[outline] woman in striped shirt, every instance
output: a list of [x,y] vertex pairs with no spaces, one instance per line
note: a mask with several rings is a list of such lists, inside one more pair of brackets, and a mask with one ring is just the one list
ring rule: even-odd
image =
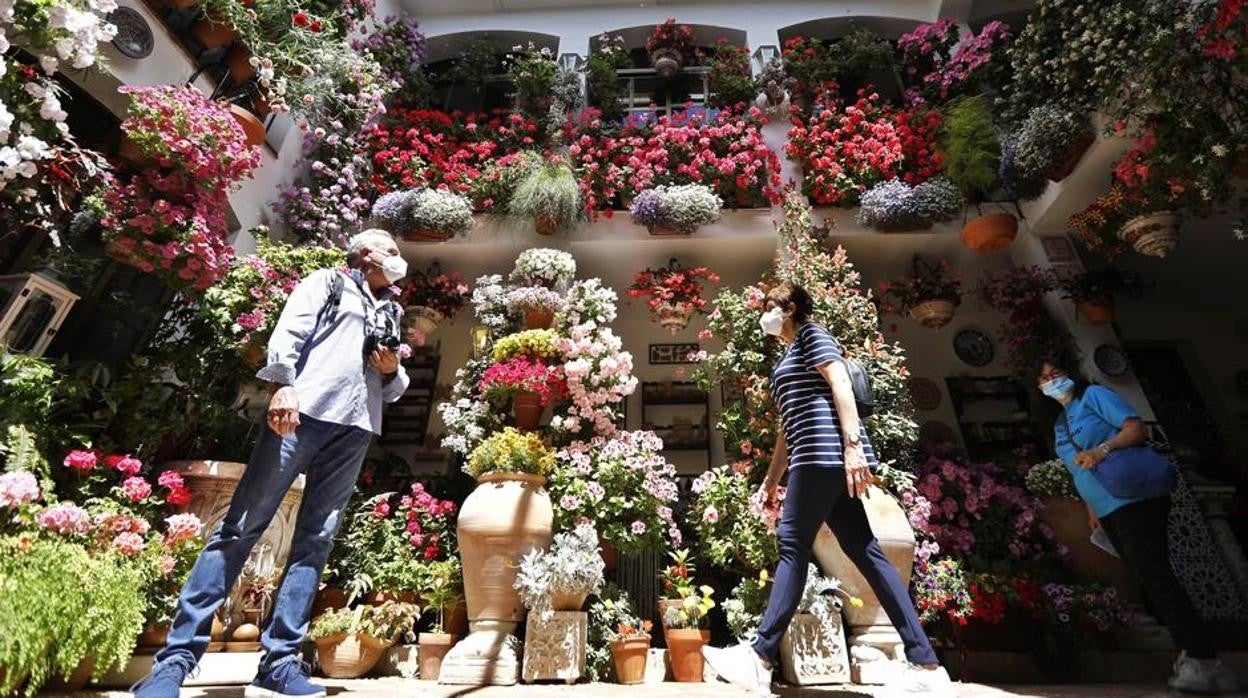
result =
[[726,649],[706,648],[703,653],[718,676],[760,695],[770,695],[771,666],[777,658],[780,641],[788,627],[804,589],[813,543],[820,526],[826,522],[849,558],[868,581],[904,642],[908,665],[888,687],[888,695],[954,696],[953,689],[921,626],[905,582],[890,563],[872,533],[861,498],[873,480],[871,471],[878,463],[859,417],[841,347],[827,329],[811,320],[812,300],[803,288],[783,283],[768,294],[761,323],[763,331],[789,345],[771,374],[773,400],[780,412],[781,430],[771,464],[760,493],[774,507],[778,482],[788,467],[788,487],[778,531],[780,560],[764,617],[753,642]]

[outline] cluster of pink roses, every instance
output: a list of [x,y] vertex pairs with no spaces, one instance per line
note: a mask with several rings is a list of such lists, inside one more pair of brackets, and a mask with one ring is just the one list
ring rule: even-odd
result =
[[373,505],[373,518],[381,522],[396,514],[395,523],[402,525],[408,541],[415,549],[420,550],[425,561],[432,561],[453,552],[453,520],[457,510],[456,502],[448,500],[440,500],[427,491],[423,483],[417,481],[411,485],[409,492],[401,496],[396,508],[389,497],[378,497]]
[[[67,454],[63,462],[64,466],[84,477],[95,473],[102,462],[107,469],[113,470],[124,477],[118,487],[123,496],[131,503],[147,502],[155,492],[151,482],[139,474],[143,466],[141,461],[128,455],[113,455],[105,456],[97,450],[73,450]],[[190,502],[191,494],[180,474],[170,469],[159,473],[156,484],[165,490],[163,502],[172,506],[184,506]]]
[[581,325],[571,328],[570,336],[557,338],[554,343],[565,359],[563,368],[567,391],[572,403],[564,415],[558,417],[558,422],[551,425],[578,434],[586,424],[592,424],[595,435],[609,436],[615,433],[618,407],[636,389],[637,379],[632,375],[633,361],[631,353],[622,350],[622,341],[609,328],[601,328],[595,331]]

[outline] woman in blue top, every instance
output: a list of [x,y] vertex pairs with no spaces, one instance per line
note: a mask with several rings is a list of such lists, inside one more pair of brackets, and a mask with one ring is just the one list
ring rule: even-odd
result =
[[888,695],[954,696],[948,674],[942,669],[921,625],[906,584],[889,561],[871,530],[861,498],[873,480],[870,470],[877,461],[858,414],[841,347],[826,328],[811,321],[812,301],[802,288],[785,284],[769,292],[761,325],[766,334],[778,337],[789,346],[771,373],[773,400],[780,412],[781,427],[770,468],[759,493],[774,506],[778,484],[787,467],[788,487],[777,532],[780,559],[766,611],[754,641],[726,649],[704,648],[704,654],[712,669],[722,678],[760,695],[770,695],[771,667],[778,655],[780,642],[794,614],[805,586],[813,543],[820,526],[826,522],[843,549],[869,583],[902,638],[909,663],[890,684]]
[[1145,425],[1130,405],[1114,391],[1098,385],[1088,385],[1075,371],[1050,363],[1045,363],[1037,380],[1042,393],[1062,404],[1063,412],[1055,423],[1055,448],[1089,510],[1094,526],[1099,523],[1143,590],[1154,612],[1162,619],[1182,653],[1176,663],[1170,685],[1177,690],[1209,694],[1235,690],[1235,676],[1217,660],[1210,636],[1184,589],[1175,576],[1170,564],[1167,525],[1171,502],[1169,495],[1143,500],[1122,499],[1111,494],[1098,482],[1093,470],[1113,451],[1144,444],[1147,435]]

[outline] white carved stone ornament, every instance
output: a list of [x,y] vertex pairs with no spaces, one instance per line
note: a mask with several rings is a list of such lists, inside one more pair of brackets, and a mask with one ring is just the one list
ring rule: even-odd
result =
[[543,621],[536,612],[529,614],[526,627],[526,639],[524,655],[523,680],[527,683],[544,680],[561,680],[570,685],[579,680],[585,672],[587,641],[587,613],[578,611],[562,611],[554,613],[550,619]]
[[809,685],[844,684],[850,681],[851,675],[848,652],[842,623],[839,614],[833,618],[833,630],[829,632],[817,617],[811,614],[796,614],[793,619],[788,630],[782,638],[780,650],[783,675],[788,683],[802,686]]
[[518,683],[523,645],[509,630],[498,630],[476,629],[466,638],[454,646],[443,661],[438,681],[441,685],[496,686],[510,686]]

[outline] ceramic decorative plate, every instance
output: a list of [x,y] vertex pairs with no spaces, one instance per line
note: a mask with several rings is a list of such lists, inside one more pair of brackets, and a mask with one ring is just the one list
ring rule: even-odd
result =
[[934,411],[941,405],[942,396],[939,386],[932,380],[921,377],[912,377],[907,382],[908,389],[916,408],[923,411]]
[[152,53],[154,41],[153,35],[149,25],[140,13],[131,8],[122,6],[116,9],[108,16],[108,20],[115,25],[117,32],[112,42],[117,49],[124,55],[130,58],[139,59],[145,58]]
[[953,345],[955,353],[960,360],[973,367],[984,367],[991,363],[995,355],[995,347],[990,337],[979,329],[962,329],[954,336]]
[[1106,375],[1112,377],[1120,377],[1130,372],[1130,362],[1124,351],[1115,345],[1103,344],[1095,349],[1093,354],[1094,362],[1098,369]]

